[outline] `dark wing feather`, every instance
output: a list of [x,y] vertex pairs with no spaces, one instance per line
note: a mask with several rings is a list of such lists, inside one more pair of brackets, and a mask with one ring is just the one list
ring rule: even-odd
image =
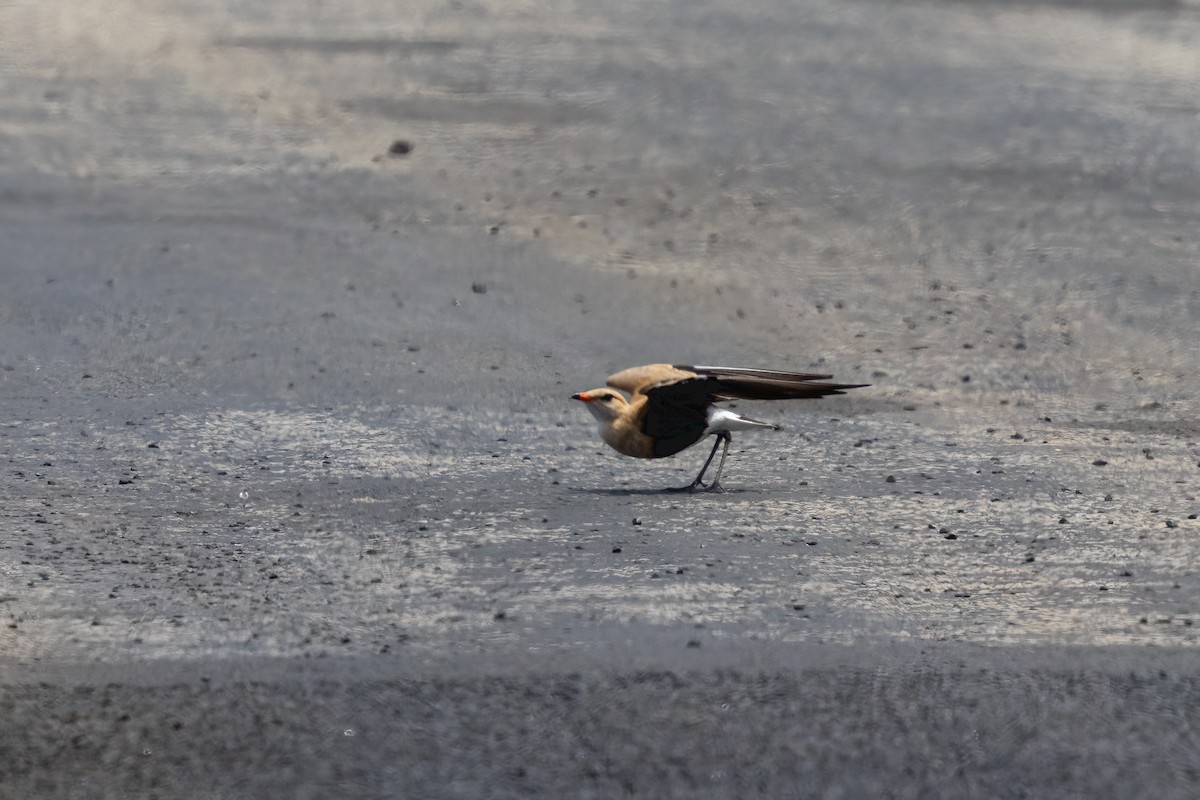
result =
[[844,394],[846,390],[863,386],[859,385],[796,381],[792,382],[753,378],[716,378],[719,399],[736,399],[769,400],[818,398],[828,395]]
[[843,394],[846,390],[866,385],[840,384],[819,382],[833,377],[829,375],[790,372],[777,370],[699,366],[677,366],[676,368],[690,371],[715,379],[719,388],[714,394],[720,399],[755,399],[762,400],[815,398],[835,394]]
[[703,438],[707,423],[708,409],[718,394],[717,379],[709,377],[696,377],[666,382],[645,388],[646,403],[641,426],[643,433],[655,438],[654,453],[657,458],[675,454]]
[[752,368],[701,366],[674,365],[675,369],[688,371],[703,375],[724,376],[738,376],[791,382],[802,381],[825,380],[832,378],[830,374],[801,373],[788,371]]

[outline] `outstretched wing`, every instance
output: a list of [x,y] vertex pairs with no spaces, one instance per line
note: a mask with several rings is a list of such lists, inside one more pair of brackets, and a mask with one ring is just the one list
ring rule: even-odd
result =
[[716,380],[717,389],[712,395],[717,399],[757,399],[764,400],[817,398],[828,395],[843,394],[846,390],[866,386],[865,384],[842,384],[822,382],[832,377],[831,375],[756,369],[679,365],[674,368]]
[[628,368],[607,378],[608,386],[630,393],[636,406],[636,425],[643,433],[654,439],[653,453],[657,458],[672,455],[699,441],[708,427],[708,412],[713,402],[735,399],[769,400],[814,398],[841,393],[864,385],[829,383],[830,375],[759,369],[658,364]]
[[790,371],[754,368],[703,366],[674,365],[674,369],[689,371],[698,374],[714,375],[739,376],[794,382],[799,381],[826,380],[833,377],[829,374],[802,373]]

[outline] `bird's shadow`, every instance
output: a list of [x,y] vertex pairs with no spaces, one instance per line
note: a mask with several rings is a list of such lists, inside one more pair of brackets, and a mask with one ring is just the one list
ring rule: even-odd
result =
[[737,488],[732,489],[722,487],[721,491],[713,492],[677,487],[653,488],[606,488],[584,487],[567,487],[572,491],[597,495],[620,496],[724,496],[745,494],[753,490]]

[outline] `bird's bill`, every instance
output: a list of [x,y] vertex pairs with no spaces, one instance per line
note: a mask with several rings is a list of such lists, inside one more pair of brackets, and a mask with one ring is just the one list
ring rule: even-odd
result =
[[595,398],[591,397],[585,392],[583,393],[579,393],[572,395],[571,399],[577,400],[585,402],[592,402]]

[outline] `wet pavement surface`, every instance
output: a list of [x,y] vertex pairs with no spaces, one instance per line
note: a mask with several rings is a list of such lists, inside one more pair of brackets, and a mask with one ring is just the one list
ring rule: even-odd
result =
[[[0,9],[5,81],[0,86],[0,713],[0,795],[15,797],[1191,797],[1200,774],[1200,499],[1200,275],[1196,7],[1002,3],[598,4],[511,8],[505,4],[245,8],[215,1],[184,4],[80,3],[70,10],[24,4]],[[720,495],[678,495],[707,452],[642,463],[610,452],[570,396],[623,367],[658,360],[816,370],[872,387],[821,401],[738,405],[781,431],[735,435]]]

